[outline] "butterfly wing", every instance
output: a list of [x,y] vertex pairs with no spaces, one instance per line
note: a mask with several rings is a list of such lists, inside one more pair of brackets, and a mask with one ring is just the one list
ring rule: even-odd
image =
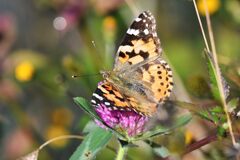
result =
[[119,73],[121,77],[128,85],[122,86],[119,87],[120,93],[124,93],[124,97],[131,97],[129,102],[134,109],[141,113],[145,115],[152,115],[156,110],[159,103],[163,102],[166,98],[170,96],[171,91],[173,87],[172,71],[168,65],[165,61],[161,59],[162,48],[160,46],[160,41],[157,36],[156,29],[156,23],[155,19],[150,12],[146,11],[138,16],[131,25],[126,34],[118,50],[115,62],[114,71],[120,71]]
[[105,81],[100,85],[99,85],[92,98],[92,105],[95,106],[102,104],[113,110],[133,110],[141,114],[149,116],[153,115],[156,112],[158,104],[168,97],[169,97],[172,87],[172,74],[171,70],[165,61],[161,60],[160,58],[162,51],[160,47],[160,41],[157,36],[155,19],[150,12],[146,11],[138,16],[131,25],[126,34],[117,52],[113,72],[117,77],[121,79],[122,83],[116,83]]
[[157,104],[152,102],[146,101],[144,99],[140,100],[139,99],[134,97],[133,95],[129,96],[115,87],[110,83],[106,81],[105,80],[102,84],[98,85],[98,86],[95,92],[93,93],[91,102],[92,106],[96,107],[96,108],[103,105],[107,107],[109,111],[113,110],[126,111],[134,111],[140,114],[150,116],[154,113],[156,112]]
[[163,102],[167,97],[169,97],[173,87],[173,80],[171,68],[169,66],[164,60],[160,59],[155,59],[157,60],[152,61],[132,70],[125,72],[124,78],[125,76],[125,81],[128,81],[133,84],[139,83],[142,85],[138,85],[143,89],[136,89],[136,91],[140,90],[144,90],[146,96],[145,98],[152,102],[159,103]]
[[109,109],[115,110],[119,109],[120,111],[120,108],[125,108],[127,111],[127,108],[130,108],[129,105],[123,96],[119,91],[117,88],[116,88],[110,83],[106,81],[105,81],[98,85],[98,86],[96,90],[93,94],[92,97],[91,104],[96,107],[101,104],[106,105],[104,106],[111,108]]
[[143,62],[147,62],[148,60],[153,59],[159,57],[162,51],[160,47],[160,41],[158,37],[157,38],[156,27],[156,23],[155,19],[152,14],[148,11],[145,11],[138,16],[131,25],[127,31],[125,36],[122,41],[117,52],[117,53],[114,66],[114,71],[121,71],[126,69],[133,65]]
[[171,91],[173,87],[172,71],[171,70],[167,63],[163,60],[156,59],[155,60],[143,65],[140,67],[125,73],[125,77],[129,77],[124,80],[126,85],[122,86],[118,85],[114,85],[107,81],[102,82],[97,88],[93,94],[91,102],[93,106],[97,107],[103,104],[111,110],[121,110],[130,111],[132,110],[143,115],[152,116],[156,111],[159,104],[163,102],[166,98],[170,96]]

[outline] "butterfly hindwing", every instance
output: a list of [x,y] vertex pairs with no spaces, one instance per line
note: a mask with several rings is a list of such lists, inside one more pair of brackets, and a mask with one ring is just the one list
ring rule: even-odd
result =
[[170,96],[171,91],[173,87],[173,83],[172,72],[169,66],[164,60],[157,59],[153,61],[143,65],[144,66],[139,67],[135,73],[137,73],[140,75],[135,77],[140,77],[135,81],[140,81],[144,84],[148,84],[144,86],[153,92],[154,93],[147,98],[149,99],[152,97],[154,97],[155,102],[159,103],[163,102],[166,98]]
[[160,59],[155,59],[157,60],[152,61],[132,70],[127,71],[124,73],[125,81],[128,82],[128,86],[124,86],[124,90],[120,91],[121,92],[125,93],[126,95],[134,97],[138,103],[138,108],[136,109],[144,114],[143,109],[144,111],[146,107],[147,109],[148,110],[156,110],[157,105],[155,104],[159,104],[163,102],[169,97],[173,87],[173,81],[172,72],[169,66],[164,60]]

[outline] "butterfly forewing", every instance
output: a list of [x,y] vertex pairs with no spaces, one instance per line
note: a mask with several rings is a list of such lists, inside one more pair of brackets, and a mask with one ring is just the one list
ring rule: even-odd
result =
[[155,19],[149,11],[145,11],[138,16],[131,25],[127,31],[123,40],[118,49],[115,61],[114,70],[117,71],[125,69],[131,65],[137,64],[150,58],[160,56],[161,53],[160,42],[156,32],[156,24]]

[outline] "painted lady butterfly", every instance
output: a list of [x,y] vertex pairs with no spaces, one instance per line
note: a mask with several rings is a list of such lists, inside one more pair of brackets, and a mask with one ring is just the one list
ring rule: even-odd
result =
[[152,116],[157,110],[158,105],[162,103],[165,99],[169,97],[173,86],[172,71],[166,62],[161,58],[162,50],[159,39],[156,32],[156,24],[155,19],[149,11],[145,11],[138,16],[131,25],[118,49],[113,70],[111,71],[102,71],[104,81],[100,84],[98,86],[96,90],[93,94],[91,102],[94,107],[98,107],[99,104],[103,104],[109,108],[109,110],[121,110],[134,111],[142,115],[148,116]]

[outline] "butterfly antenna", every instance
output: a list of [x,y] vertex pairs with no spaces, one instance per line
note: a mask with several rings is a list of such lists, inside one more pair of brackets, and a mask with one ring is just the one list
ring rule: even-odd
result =
[[[100,46],[97,46],[94,40],[91,41],[94,51],[98,52],[100,50],[99,47]],[[98,59],[102,60],[102,56],[101,58],[100,54],[95,54],[96,58],[97,59]]]
[[97,74],[92,74],[78,75],[72,75],[72,78],[87,77],[94,76],[98,76],[102,74],[99,73],[95,73]]

